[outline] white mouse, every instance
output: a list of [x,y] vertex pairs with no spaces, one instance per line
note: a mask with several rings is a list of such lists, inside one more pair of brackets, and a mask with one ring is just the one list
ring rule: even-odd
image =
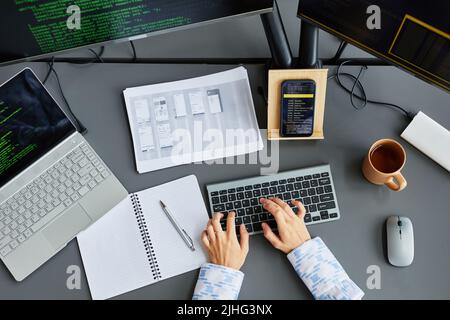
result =
[[387,253],[389,262],[393,265],[399,267],[406,267],[412,264],[414,257],[414,241],[413,226],[411,221],[409,218],[400,216],[392,216],[387,219],[386,224],[387,246]]

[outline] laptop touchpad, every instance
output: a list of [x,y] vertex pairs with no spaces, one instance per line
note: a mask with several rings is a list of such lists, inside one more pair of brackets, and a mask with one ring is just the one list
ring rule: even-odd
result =
[[53,247],[57,250],[66,244],[75,237],[78,233],[82,231],[89,226],[92,221],[88,215],[85,212],[80,205],[76,204],[61,216],[55,220],[47,227],[43,230],[43,234]]

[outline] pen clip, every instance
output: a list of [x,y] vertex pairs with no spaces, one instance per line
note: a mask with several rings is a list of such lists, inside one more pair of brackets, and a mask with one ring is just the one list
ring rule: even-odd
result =
[[191,249],[194,250],[195,250],[193,241],[192,239],[184,229],[182,230],[184,234],[187,238],[189,240]]

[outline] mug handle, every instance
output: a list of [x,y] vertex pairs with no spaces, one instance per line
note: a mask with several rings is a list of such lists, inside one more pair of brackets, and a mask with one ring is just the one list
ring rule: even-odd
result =
[[386,186],[392,190],[397,192],[401,191],[406,188],[407,184],[407,182],[401,173],[399,173],[395,175],[390,177],[388,181],[386,182]]

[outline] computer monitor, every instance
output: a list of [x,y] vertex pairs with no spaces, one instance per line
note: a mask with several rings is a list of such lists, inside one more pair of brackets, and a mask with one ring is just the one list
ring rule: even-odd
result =
[[392,63],[426,81],[450,91],[450,30],[449,7],[448,1],[397,0],[300,0],[298,14],[300,18],[312,23],[340,38],[380,58]]
[[273,0],[120,0],[75,0],[71,1],[49,0],[30,1],[26,0],[0,0],[0,64],[42,58],[72,49],[115,41],[125,40],[177,30],[208,22],[214,22],[231,17],[252,14],[263,14],[271,11],[273,7]]

